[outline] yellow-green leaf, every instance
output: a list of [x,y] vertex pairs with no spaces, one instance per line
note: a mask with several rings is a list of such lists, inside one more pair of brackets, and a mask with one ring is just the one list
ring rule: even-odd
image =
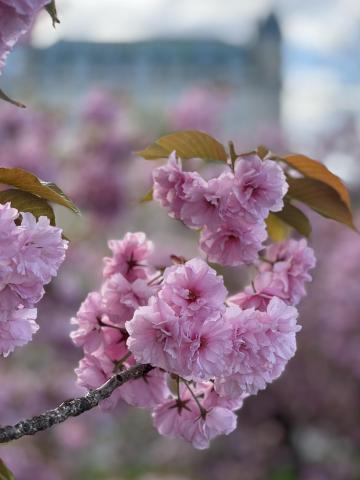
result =
[[153,160],[167,157],[175,150],[177,154],[181,159],[198,158],[209,161],[214,160],[227,162],[227,154],[223,145],[211,136],[203,132],[190,130],[176,132],[162,137],[155,141],[152,145],[141,151],[137,152],[137,154],[148,160]]
[[342,198],[339,193],[330,186],[320,181],[308,178],[301,178],[297,179],[288,177],[287,180],[289,184],[289,190],[287,195],[291,198],[304,203],[323,216],[344,224],[356,230],[353,222],[352,213],[348,205]]
[[287,239],[290,234],[290,229],[288,225],[281,219],[273,213],[270,213],[266,219],[266,223],[268,234],[274,242],[278,242]]
[[338,193],[340,197],[347,206],[351,209],[350,197],[347,189],[339,177],[334,174],[323,164],[306,156],[298,154],[291,154],[280,158],[305,176],[322,182],[333,188]]
[[0,183],[13,186],[19,189],[32,194],[49,201],[63,206],[78,214],[79,211],[75,204],[66,196],[58,186],[53,183],[47,182],[41,180],[33,174],[25,170],[18,168],[0,168]]
[[275,216],[298,231],[300,234],[306,237],[309,237],[311,233],[311,225],[309,220],[307,216],[299,209],[290,203],[285,201],[283,210],[279,212],[274,213]]
[[53,26],[55,29],[56,23],[60,23],[60,21],[57,14],[57,10],[55,2],[55,0],[51,0],[51,2],[45,6],[46,11],[48,12],[52,19]]
[[15,478],[11,471],[8,469],[4,462],[3,462],[0,457],[0,480],[15,480]]
[[0,89],[0,99],[12,104],[18,107],[22,108],[26,108],[26,106],[20,102],[14,100],[7,95],[4,91]]
[[144,203],[149,202],[153,200],[153,190],[152,188],[140,199],[140,203]]
[[256,150],[256,154],[262,159],[264,159],[269,153],[269,152],[268,148],[263,145],[259,145]]
[[51,224],[55,226],[55,216],[54,212],[52,208],[47,201],[43,199],[31,194],[31,193],[16,189],[8,189],[10,190],[0,191],[0,203],[4,204],[10,201],[12,206],[21,212],[31,212],[37,219],[41,216],[45,216],[49,218]]

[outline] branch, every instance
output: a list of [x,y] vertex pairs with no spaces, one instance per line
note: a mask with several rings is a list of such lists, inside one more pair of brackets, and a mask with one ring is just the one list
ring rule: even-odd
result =
[[106,383],[96,389],[90,391],[83,397],[67,400],[56,408],[45,412],[39,415],[26,420],[22,420],[13,426],[8,426],[0,427],[0,443],[4,443],[12,441],[28,435],[33,435],[40,431],[45,430],[56,424],[62,423],[70,417],[75,417],[97,406],[99,402],[109,397],[113,392],[117,388],[129,381],[137,379],[143,376],[153,368],[151,365],[136,365],[136,366],[112,376]]

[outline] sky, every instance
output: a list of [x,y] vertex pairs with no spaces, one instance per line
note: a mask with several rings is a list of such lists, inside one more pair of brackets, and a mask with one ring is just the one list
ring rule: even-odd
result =
[[132,41],[155,37],[214,37],[233,43],[246,42],[254,32],[259,21],[271,11],[275,11],[279,17],[284,40],[284,74],[283,115],[284,123],[292,130],[305,131],[309,129],[316,130],[335,123],[341,116],[354,109],[354,105],[360,104],[360,0],[163,0],[57,0],[61,23],[54,32],[45,14],[35,28],[34,40],[37,45],[45,46],[60,39],[70,39],[100,41]]

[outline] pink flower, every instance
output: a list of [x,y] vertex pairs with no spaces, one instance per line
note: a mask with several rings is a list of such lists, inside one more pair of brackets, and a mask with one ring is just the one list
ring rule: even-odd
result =
[[[75,370],[78,385],[82,386],[89,390],[92,390],[101,386],[115,373],[115,363],[103,352],[95,352],[93,353],[88,353],[80,360],[79,365]],[[120,388],[117,388],[110,397],[100,403],[100,408],[105,411],[113,410],[121,400],[121,395]]]
[[30,28],[37,14],[50,0],[1,0],[0,5],[0,73],[5,64],[6,57],[10,51],[17,42],[21,36],[25,34]]
[[104,283],[101,291],[103,299],[104,307],[112,323],[124,328],[125,322],[131,319],[137,307],[146,305],[150,297],[154,292],[154,288],[149,287],[146,281],[139,279],[135,280],[133,283],[129,283],[121,274],[114,274]]
[[19,305],[23,305],[25,303],[23,299],[14,291],[9,287],[5,281],[5,284],[1,285],[1,281],[0,283],[0,301],[1,309],[4,310],[10,311],[11,310],[16,310]]
[[35,320],[37,316],[37,310],[35,309],[20,308],[20,309],[10,311],[0,310],[0,354],[6,357],[15,349],[15,347],[23,346],[32,340],[32,335],[37,332],[38,328],[39,328]]
[[246,287],[243,292],[240,292],[228,298],[227,303],[237,305],[243,309],[255,308],[256,310],[265,311],[272,297],[276,296],[282,298],[283,298],[283,280],[270,271],[265,271],[258,274],[255,278],[252,284]]
[[156,407],[153,411],[153,419],[154,425],[160,434],[170,438],[180,438],[192,444],[196,449],[204,449],[209,447],[210,441],[218,435],[231,433],[236,427],[236,415],[230,410],[224,407],[216,406],[209,408],[209,410],[203,409],[201,413],[199,408],[185,387],[181,384],[180,393],[180,399],[171,399]]
[[276,162],[269,160],[262,160],[256,155],[248,155],[243,157],[239,157],[235,163],[235,178],[233,190],[240,204],[257,218],[264,218],[268,215],[269,211],[280,211],[283,207],[283,198],[287,191],[288,187],[283,170]]
[[301,329],[296,323],[298,313],[296,308],[289,306],[279,298],[273,297],[268,305],[266,313],[252,309],[242,310],[236,307],[230,307],[227,312],[227,320],[232,326],[232,339],[233,345],[232,352],[228,358],[228,364],[231,369],[231,373],[215,380],[215,388],[220,395],[233,398],[243,394],[255,394],[260,390],[265,388],[267,384],[279,377],[288,361],[294,354],[296,350],[296,332]]
[[207,256],[209,261],[218,263],[227,266],[238,266],[245,263],[248,264],[254,262],[257,258],[258,251],[262,248],[262,243],[267,237],[265,223],[251,224],[238,219],[237,223],[232,224],[224,224],[215,230],[205,228],[202,232],[200,239],[200,247]]
[[198,323],[190,321],[186,322],[181,328],[181,332],[180,347],[176,357],[176,362],[172,371],[185,378],[192,379],[199,379],[208,380],[213,377],[221,375],[227,367],[227,357],[231,351],[232,347],[231,338],[231,330],[228,325],[217,316],[215,319],[210,318],[199,325]]
[[171,306],[176,314],[184,316],[191,316],[203,314],[207,316],[212,312],[219,312],[224,311],[225,307],[224,303],[227,293],[222,277],[216,275],[216,271],[200,258],[195,258],[182,265],[177,265],[166,269],[164,275],[164,281],[159,295],[167,304]]
[[195,449],[204,449],[209,448],[211,440],[220,435],[227,435],[236,429],[237,421],[236,415],[230,410],[223,407],[215,407],[208,411],[202,417],[195,407],[191,410],[191,415],[185,416],[180,425],[180,432],[182,437],[187,441],[192,444]]
[[52,277],[56,276],[59,268],[65,257],[65,253],[68,247],[68,242],[62,239],[62,229],[50,225],[50,220],[46,217],[42,216],[37,220],[31,213],[22,213],[22,219],[19,237],[19,250],[15,258],[16,266],[16,272],[23,275],[33,275],[40,280],[44,284],[49,283]]
[[[19,232],[18,228],[16,226],[15,221],[18,217],[18,211],[10,206],[10,202],[5,204],[0,204],[0,261],[7,260],[13,256],[16,251],[17,245],[16,243]],[[2,267],[7,265],[4,262],[1,266]]]
[[183,189],[186,195],[186,201],[181,210],[181,218],[187,227],[196,228],[200,228],[207,225],[213,228],[218,225],[222,220],[222,214],[224,209],[233,184],[233,174],[229,172],[224,172],[218,177],[210,180],[206,182],[200,177],[198,181],[190,182],[184,185]]
[[36,309],[32,308],[42,297],[44,293],[44,284],[49,283],[52,277],[56,276],[58,268],[64,259],[68,243],[61,238],[61,230],[50,225],[49,220],[45,217],[40,217],[37,221],[32,214],[21,212],[21,225],[16,225],[15,221],[19,216],[19,212],[8,204],[0,206],[0,298],[1,346],[0,353],[7,355],[17,346],[22,346],[29,342],[38,328],[35,322],[36,314]]
[[309,270],[315,267],[316,261],[312,247],[308,247],[306,239],[297,240],[291,239],[283,242],[270,245],[266,250],[265,257],[267,261],[260,264],[260,271],[271,271],[276,278],[278,283],[282,282],[282,292],[277,295],[291,304],[297,305],[302,297],[306,295],[305,287],[305,283],[312,280]]
[[220,396],[215,390],[213,382],[198,383],[196,387],[196,393],[203,395],[202,405],[207,411],[215,407],[222,407],[234,411],[242,408],[245,398],[247,398],[248,394],[241,394],[237,397],[232,398],[228,398]]
[[168,399],[170,395],[170,391],[167,385],[167,374],[157,369],[153,369],[143,377],[128,382],[119,388],[121,396],[128,404],[144,408],[152,408],[162,403]]
[[165,302],[160,299],[153,297],[148,306],[139,307],[135,312],[132,320],[126,322],[125,326],[129,334],[127,342],[127,346],[139,363],[149,363],[160,368],[171,371],[172,366],[176,360],[175,354],[179,337],[179,325],[178,320],[173,311]]
[[[12,272],[6,280],[7,286],[11,290],[21,299],[21,303],[25,306],[30,307],[40,301],[44,294],[43,282],[33,274],[30,272],[24,274],[20,274],[16,272]],[[16,262],[13,262],[12,266],[16,269]]]
[[71,323],[78,326],[77,330],[73,331],[70,335],[75,345],[83,347],[85,352],[92,352],[98,349],[104,341],[104,331],[100,325],[110,323],[104,307],[102,296],[97,292],[91,292],[81,305],[75,317],[71,319]]
[[161,205],[167,209],[170,216],[177,219],[181,218],[181,211],[187,199],[187,192],[192,184],[202,183],[201,177],[195,172],[185,172],[182,170],[181,161],[177,159],[176,153],[174,151],[169,157],[168,163],[164,166],[156,168],[153,172],[153,197],[160,202]]
[[153,243],[146,239],[146,235],[140,231],[136,233],[127,233],[122,240],[110,240],[108,244],[114,256],[104,258],[104,267],[103,274],[106,279],[117,273],[121,273],[128,281],[133,281],[139,278],[146,279],[148,266],[147,261],[153,251]]
[[[197,408],[197,405],[190,399],[188,394],[186,397],[181,396],[181,400],[173,399],[168,400],[158,405],[153,411],[152,416],[154,425],[160,434],[169,438],[183,438],[181,431],[181,425],[185,418],[192,418],[191,406]],[[199,416],[199,410],[197,409],[197,412]]]

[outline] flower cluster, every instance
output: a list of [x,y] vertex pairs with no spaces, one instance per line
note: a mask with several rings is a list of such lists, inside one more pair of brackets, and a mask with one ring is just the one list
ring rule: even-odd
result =
[[245,398],[263,389],[280,375],[296,349],[296,334],[300,329],[297,323],[297,310],[293,305],[304,292],[304,283],[310,279],[308,271],[313,265],[313,253],[304,241],[291,240],[266,251],[267,262],[259,264],[259,275],[279,275],[284,289],[278,295],[269,293],[264,302],[247,306],[237,304],[235,295],[229,299],[222,277],[203,260],[196,258],[186,261],[176,257],[176,263],[161,270],[151,267],[149,260],[153,246],[142,233],[128,234],[121,240],[108,243],[114,255],[105,259],[103,284],[100,290],[89,294],[73,322],[78,328],[71,334],[75,344],[83,347],[85,355],[76,371],[79,384],[91,389],[105,382],[113,373],[138,363],[149,364],[154,368],[141,379],[131,381],[121,386],[103,406],[114,407],[121,398],[132,405],[151,409],[154,423],[160,434],[173,438],[181,438],[192,443],[195,448],[207,448],[211,439],[221,434],[228,434],[236,428],[236,416],[234,412],[241,407]]
[[307,244],[306,240],[302,239],[298,241],[291,239],[275,244],[273,244],[266,248],[262,261],[258,262],[258,273],[251,285],[247,286],[244,291],[237,294],[230,298],[230,302],[235,304],[243,308],[248,308],[253,307],[263,311],[267,308],[269,302],[273,296],[280,298],[289,305],[297,305],[306,293],[305,288],[305,283],[312,280],[309,270],[315,267],[316,261],[313,250]]
[[63,240],[61,229],[51,226],[47,217],[39,217],[38,222],[31,213],[20,213],[8,203],[0,206],[0,354],[6,356],[18,346],[22,346],[29,342],[39,326],[35,322],[37,311],[34,307],[44,295],[44,285],[48,284],[57,274],[58,269],[63,261],[67,247],[67,241]]
[[[143,233],[127,233],[123,240],[110,240],[109,245],[113,256],[104,258],[103,282],[99,291],[90,293],[84,301],[72,322],[77,328],[71,335],[73,342],[78,346],[82,347],[85,355],[76,371],[79,384],[91,389],[97,387],[101,384],[120,368],[128,367],[134,364],[134,359],[131,355],[126,344],[128,333],[125,327],[125,323],[132,318],[136,309],[141,306],[146,305],[151,297],[157,293],[159,273],[148,264],[148,260],[153,250],[153,244],[148,241]],[[104,408],[109,408],[115,405],[122,399],[133,405],[142,407],[155,405],[167,396],[167,388],[165,374],[159,370],[154,369],[142,379],[129,382],[119,388],[109,400],[103,403]]]
[[21,36],[28,32],[37,14],[46,4],[50,3],[50,0],[0,0],[0,74],[5,64],[6,58],[10,51],[17,42]]
[[249,264],[255,261],[264,241],[267,236],[265,220],[270,211],[280,211],[283,207],[283,199],[288,187],[283,170],[276,162],[267,159],[263,160],[254,153],[237,158],[232,169],[227,165],[219,176],[206,181],[196,172],[184,172],[180,162],[174,151],[170,156],[167,164],[153,170],[154,196],[168,212],[171,217],[179,219],[189,228],[202,229],[200,240],[200,247],[210,261],[229,266],[237,266],[244,263]]

